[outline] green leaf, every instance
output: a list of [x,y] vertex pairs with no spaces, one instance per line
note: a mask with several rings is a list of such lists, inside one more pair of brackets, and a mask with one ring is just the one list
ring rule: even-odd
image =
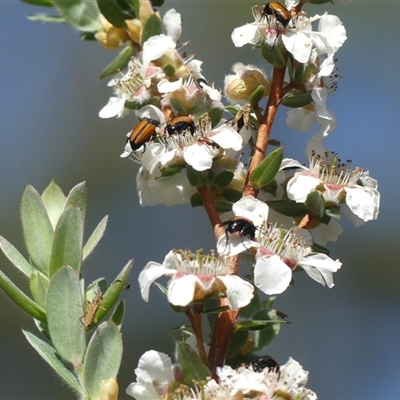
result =
[[65,204],[65,208],[66,208],[70,205],[74,205],[78,207],[82,214],[83,218],[83,220],[85,219],[86,211],[86,193],[85,182],[81,182],[71,189],[71,190],[68,196]]
[[7,241],[4,237],[0,236],[0,248],[11,263],[25,275],[29,278],[33,271],[34,271],[30,264],[26,260],[22,255],[11,243]]
[[190,386],[193,386],[193,381],[206,381],[207,377],[211,377],[211,374],[209,370],[204,364],[196,352],[187,344],[182,342],[178,342],[178,359],[181,366],[184,378],[185,383]]
[[201,185],[206,184],[208,179],[206,173],[203,171],[199,171],[195,170],[192,166],[188,165],[186,167],[186,172],[189,182],[192,186],[197,187]]
[[300,85],[304,83],[307,77],[308,69],[308,64],[306,63],[300,63],[296,66],[295,71],[294,78],[293,80],[295,85]]
[[326,208],[326,214],[330,217],[340,220],[341,218],[340,206],[336,206],[338,207],[332,207]]
[[187,115],[187,111],[183,104],[178,100],[174,98],[171,98],[170,101],[172,107],[177,114],[182,115]]
[[95,229],[92,234],[89,238],[83,249],[83,260],[85,260],[93,251],[103,236],[105,231],[108,220],[108,216],[105,216],[100,222]]
[[54,7],[60,12],[61,16],[65,18],[66,22],[81,31],[88,32],[99,31],[103,29],[103,26],[100,19],[100,13],[97,4],[95,0],[53,0]]
[[68,265],[79,273],[82,262],[82,254],[84,221],[80,210],[75,206],[68,206],[62,214],[57,224],[54,235],[52,254],[50,265],[49,274],[50,278],[62,265]]
[[32,186],[27,185],[22,198],[21,205],[21,217],[24,236],[27,249],[30,257],[39,269],[46,274],[48,273],[53,239],[53,229],[44,204],[38,192],[32,187]]
[[298,203],[293,200],[280,200],[276,201],[266,201],[267,205],[272,209],[284,215],[294,217],[305,216],[303,215],[307,214],[308,208],[302,203]]
[[258,106],[258,104],[262,99],[264,96],[265,92],[265,88],[263,85],[259,85],[253,92],[250,96],[249,99],[249,103],[253,106]]
[[319,191],[314,191],[308,194],[305,204],[308,208],[310,213],[315,216],[319,217],[323,217],[325,213],[325,201],[323,197]]
[[111,320],[115,323],[119,330],[121,330],[122,325],[125,311],[125,305],[124,300],[120,300],[118,304],[114,310],[111,317]]
[[212,314],[212,313],[217,314],[221,312],[223,312],[229,310],[230,307],[228,306],[223,306],[219,307],[214,307],[208,308],[200,313],[203,315]]
[[66,360],[77,366],[81,364],[84,356],[86,346],[85,331],[81,319],[84,313],[83,308],[83,299],[80,282],[77,272],[68,266],[63,266],[55,273],[50,281],[48,292],[47,307],[49,331],[54,345],[58,353]]
[[125,288],[129,275],[133,266],[133,260],[130,260],[124,267],[115,279],[114,281],[102,295],[101,307],[99,307],[95,314],[94,320],[89,329],[93,328],[95,326],[103,320],[104,318],[116,303],[121,293]]
[[155,14],[152,14],[146,21],[142,34],[142,44],[143,44],[150,38],[154,36],[160,35],[162,32],[162,22],[159,17]]
[[299,93],[289,94],[283,98],[281,104],[287,107],[294,108],[298,108],[303,107],[311,103],[312,100],[311,93],[305,93],[301,92]]
[[53,7],[53,4],[51,0],[22,0],[23,2],[37,6],[46,7]]
[[64,23],[66,22],[64,18],[60,16],[54,15],[45,14],[41,13],[36,13],[38,14],[34,14],[28,15],[27,19],[31,21],[49,23]]
[[46,188],[41,196],[52,226],[54,230],[64,209],[66,198],[63,192],[60,187],[56,184],[53,179],[47,188]]
[[88,394],[90,399],[99,399],[100,385],[101,381],[109,379],[117,376],[122,357],[122,337],[120,332],[116,325],[111,321],[107,321],[100,325],[93,335],[90,341],[85,355],[83,373],[83,378],[84,386]]
[[196,207],[203,206],[203,201],[199,193],[197,192],[191,196],[190,202],[192,207]]
[[30,278],[30,289],[33,297],[37,304],[44,308],[46,308],[47,293],[48,289],[49,283],[48,279],[41,273],[37,271],[32,274]]
[[232,210],[232,203],[227,201],[216,201],[215,204],[217,212],[222,213],[227,212]]
[[230,170],[225,170],[218,174],[214,179],[214,185],[220,188],[223,188],[230,184],[234,176],[234,172]]
[[102,72],[99,78],[100,80],[106,77],[114,74],[125,69],[127,66],[131,58],[134,53],[134,49],[130,46],[126,46],[119,54]]
[[137,18],[137,14],[135,8],[134,2],[129,0],[116,0],[117,3],[121,9],[125,14],[126,15],[130,17],[127,19],[135,19]]
[[80,39],[84,41],[97,41],[96,36],[96,32],[84,32],[80,34]]
[[280,330],[281,323],[289,323],[282,319],[276,318],[276,310],[261,310],[255,314],[254,313],[254,318],[257,318],[259,320],[266,320],[268,321],[272,319],[276,323],[271,324],[263,329],[255,331],[253,335],[254,341],[254,346],[252,350],[254,352],[262,350],[276,337]]
[[164,4],[164,0],[151,0],[151,3],[153,7],[160,7]]
[[264,59],[269,63],[275,68],[280,69],[284,68],[286,64],[285,59],[283,56],[281,47],[276,43],[271,46],[265,42],[261,42],[261,53]]
[[268,185],[275,177],[278,172],[282,162],[283,158],[283,148],[281,147],[273,151],[268,155],[265,158],[253,172],[250,178],[251,186],[256,189],[260,189],[264,186]]
[[240,315],[241,318],[251,318],[253,314],[261,309],[262,307],[258,293],[255,293],[250,303],[245,307],[241,310]]
[[67,367],[60,359],[57,354],[54,348],[48,343],[39,338],[35,335],[26,329],[22,329],[22,331],[28,341],[32,346],[39,354],[70,387],[83,397],[84,393],[81,387],[77,378]]
[[224,199],[231,203],[234,203],[238,201],[242,198],[242,192],[239,190],[226,188],[221,191],[221,194]]
[[45,310],[36,303],[18,288],[1,270],[0,273],[0,287],[9,298],[18,306],[32,317],[43,322],[47,322]]
[[326,248],[318,244],[314,243],[311,246],[313,252],[326,254],[327,255],[329,256],[330,255],[330,251]]
[[235,329],[237,330],[256,331],[272,325],[278,323],[287,323],[287,321],[283,320],[277,320],[271,319],[269,320],[255,320],[241,321],[237,323]]
[[239,331],[235,331],[232,336],[230,340],[228,348],[226,357],[229,358],[236,356],[246,343],[248,339],[249,333],[248,331],[241,330]]
[[222,116],[222,114],[224,110],[220,108],[216,107],[216,108],[211,109],[208,113],[209,118],[211,119],[211,124],[213,129],[220,121]]
[[126,28],[125,19],[129,19],[128,18],[121,9],[116,0],[97,0],[98,7],[101,13],[107,20],[111,24],[116,27],[121,28]]
[[180,172],[181,170],[185,168],[185,166],[183,165],[174,165],[162,169],[161,172],[163,177],[170,176]]

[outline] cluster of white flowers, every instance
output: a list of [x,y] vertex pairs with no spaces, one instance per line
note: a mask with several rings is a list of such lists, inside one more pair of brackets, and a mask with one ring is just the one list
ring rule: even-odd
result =
[[[194,206],[207,206],[200,192],[206,190],[219,223],[219,238],[216,246],[218,254],[175,250],[167,254],[163,263],[149,262],[140,274],[139,282],[143,299],[148,302],[150,285],[164,274],[170,278],[166,292],[168,301],[174,306],[190,309],[191,303],[224,296],[228,309],[237,310],[249,305],[257,289],[268,295],[280,294],[288,288],[293,279],[293,271],[304,271],[314,280],[330,288],[334,286],[333,275],[342,265],[340,261],[331,259],[322,248],[330,241],[336,241],[343,229],[337,221],[345,213],[356,226],[378,217],[380,199],[376,181],[362,168],[350,169],[350,162],[343,163],[323,146],[324,139],[336,128],[336,118],[327,105],[327,96],[336,89],[335,55],[346,39],[346,30],[338,17],[326,13],[309,17],[301,8],[304,2],[287,0],[285,5],[275,2],[267,3],[261,11],[253,6],[254,22],[236,28],[231,35],[236,48],[249,44],[260,49],[264,58],[278,70],[286,67],[278,103],[290,107],[287,117],[288,126],[300,132],[310,132],[317,123],[321,127],[309,140],[306,147],[309,169],[297,160],[280,158],[271,184],[254,187],[258,199],[251,195],[243,195],[253,179],[242,159],[246,150],[250,161],[256,146],[258,128],[267,121],[261,114],[260,101],[269,97],[274,85],[273,80],[258,66],[236,63],[225,79],[224,93],[231,105],[224,107],[221,92],[201,74],[201,62],[191,56],[183,57],[176,46],[182,30],[180,14],[170,9],[162,20],[166,34],[157,34],[144,42],[141,51],[130,62],[126,74],[109,82],[115,93],[100,113],[101,118],[119,117],[134,109],[140,122],[127,136],[125,149],[121,157],[129,157],[141,165],[136,178],[140,205],[179,204],[190,202]],[[127,392],[137,399],[169,398],[174,399],[264,399],[277,398],[316,399],[316,395],[305,388],[307,374],[296,361],[291,359],[277,371],[268,370],[256,371],[249,367],[231,368],[227,366],[217,369],[218,380],[196,383],[195,387],[182,386],[182,371],[166,355],[152,351],[143,355],[136,370],[137,381],[128,387]],[[232,272],[231,259],[245,252],[254,263],[253,274],[249,282]],[[223,118],[223,112],[230,112],[230,117]]]

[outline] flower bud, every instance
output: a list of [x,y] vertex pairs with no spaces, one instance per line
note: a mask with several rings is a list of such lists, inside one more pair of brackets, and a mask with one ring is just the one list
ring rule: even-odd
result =
[[225,95],[231,100],[236,101],[247,100],[256,89],[261,85],[265,87],[264,97],[269,95],[270,89],[270,82],[266,80],[262,72],[255,67],[250,65],[246,66],[240,63],[238,63],[233,66],[233,70],[237,75],[227,75],[225,78]]
[[117,400],[118,398],[119,389],[118,384],[115,378],[114,377],[106,380],[103,380],[100,384],[100,391],[99,400]]
[[142,38],[143,25],[139,19],[132,19],[134,20],[129,20],[125,21],[126,23],[127,29],[127,33],[132,41],[135,43],[141,44]]

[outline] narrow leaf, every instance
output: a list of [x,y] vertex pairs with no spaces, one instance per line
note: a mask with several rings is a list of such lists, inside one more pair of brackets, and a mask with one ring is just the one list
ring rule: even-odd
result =
[[130,46],[126,46],[119,54],[102,72],[99,79],[103,79],[103,78],[114,74],[125,69],[127,66],[131,58],[134,53],[134,49]]
[[239,190],[227,188],[226,188],[222,190],[221,194],[224,199],[231,203],[234,203],[240,200],[242,196],[242,192]]
[[56,184],[54,179],[45,190],[41,196],[44,204],[51,223],[54,230],[56,226],[58,221],[58,220],[62,213],[66,201],[66,197],[60,187]]
[[85,389],[91,399],[97,399],[99,396],[101,382],[117,376],[122,357],[122,337],[120,332],[116,325],[111,321],[107,321],[100,325],[90,340],[85,356],[83,374],[83,380]]
[[206,381],[207,377],[211,376],[209,369],[205,366],[196,352],[187,344],[182,342],[178,342],[178,357],[182,370],[185,382],[187,385],[192,386],[194,381]]
[[105,216],[100,222],[95,229],[85,245],[83,251],[83,260],[85,260],[93,251],[103,236],[105,231],[108,220],[108,216]]
[[28,262],[16,248],[2,236],[0,236],[0,248],[11,263],[18,269],[26,276],[28,277],[32,274],[33,270],[31,266]]
[[156,15],[158,14],[152,14],[146,21],[142,34],[142,44],[144,43],[150,38],[154,36],[160,35],[162,32],[162,22],[158,16]]
[[82,214],[83,218],[84,219],[85,219],[86,211],[86,193],[85,182],[81,182],[71,189],[66,201],[65,208],[69,205],[74,205],[78,207]]
[[250,104],[254,107],[258,106],[258,104],[266,94],[265,93],[265,88],[263,85],[259,85],[252,93],[249,98],[249,100]]
[[34,318],[43,322],[47,322],[45,310],[37,304],[17,287],[1,270],[0,272],[0,287],[9,298],[18,306],[24,311]]
[[251,185],[256,189],[260,189],[264,186],[268,185],[275,177],[279,170],[283,157],[283,149],[280,147],[269,154],[259,165],[252,173],[250,179]]
[[45,14],[41,13],[36,13],[38,14],[34,14],[28,15],[27,19],[31,21],[39,22],[52,23],[64,23],[66,22],[64,18],[60,16],[54,15]]
[[277,44],[270,45],[265,42],[262,42],[261,47],[261,53],[264,59],[269,63],[275,68],[280,69],[284,67],[286,63],[282,53],[281,47]]
[[310,211],[312,215],[322,218],[324,216],[325,212],[325,201],[323,197],[319,191],[314,191],[308,194],[305,204],[309,209],[309,213]]
[[187,165],[186,168],[186,172],[189,182],[192,186],[197,187],[206,183],[207,183],[207,177],[205,172],[203,171],[198,171],[189,165]]
[[72,389],[83,396],[83,391],[76,376],[74,375],[60,359],[57,354],[54,348],[48,343],[44,341],[32,333],[25,329],[22,329],[23,333],[28,341],[32,346],[39,354],[56,372]]
[[119,330],[121,330],[122,325],[125,311],[125,304],[123,300],[120,300],[113,313],[111,317],[112,321],[115,323]]
[[203,206],[203,202],[201,197],[199,193],[197,192],[191,196],[190,202],[192,207],[196,207]]
[[34,5],[44,7],[53,7],[52,1],[50,0],[22,0],[23,2]]
[[49,273],[50,278],[62,265],[69,265],[76,271],[79,273],[82,261],[82,256],[84,220],[80,211],[76,206],[68,206],[62,214],[57,224],[55,231]]
[[214,180],[214,185],[215,185],[220,188],[223,188],[230,184],[234,176],[234,172],[230,170],[225,170],[217,175]]
[[236,356],[246,343],[248,339],[249,335],[249,331],[235,331],[232,336],[230,340],[228,348],[226,357],[229,358]]
[[287,107],[294,108],[304,107],[305,106],[311,103],[312,100],[311,93],[297,93],[293,94],[290,94],[284,97],[282,100],[281,104]]
[[47,304],[48,319],[49,331],[54,345],[58,353],[66,360],[76,366],[81,364],[84,355],[86,344],[85,333],[81,319],[84,313],[83,308],[83,298],[78,273],[68,266],[63,266],[55,273],[50,281]]
[[98,7],[101,13],[107,20],[109,22],[114,26],[120,28],[126,28],[125,20],[130,17],[124,13],[121,9],[119,5],[116,0],[97,0]]
[[53,230],[43,202],[39,194],[32,186],[28,185],[24,192],[21,203],[21,217],[24,236],[27,249],[30,257],[38,268],[47,275],[49,267],[53,237]]
[[100,31],[103,27],[100,18],[100,13],[97,4],[95,0],[53,0],[54,7],[56,8],[69,24],[81,31],[89,32]]
[[277,323],[283,324],[288,323],[288,322],[284,320],[280,320],[273,319],[269,320],[258,320],[246,321],[242,321],[236,324],[235,329],[238,330],[248,330],[253,331],[263,329],[268,326],[270,326]]
[[37,304],[46,309],[47,292],[49,283],[48,279],[44,275],[37,271],[32,274],[30,280],[30,289],[33,297]]
[[280,200],[276,201],[266,201],[267,205],[272,209],[284,215],[294,217],[304,216],[308,210],[306,206],[302,203],[297,203],[293,200]]

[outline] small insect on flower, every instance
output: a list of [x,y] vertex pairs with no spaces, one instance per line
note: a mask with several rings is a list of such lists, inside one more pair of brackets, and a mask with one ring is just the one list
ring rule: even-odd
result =
[[267,355],[266,355],[254,360],[250,363],[250,364],[255,372],[260,372],[264,370],[266,368],[268,368],[268,371],[273,371],[277,373],[281,372],[280,371],[280,368],[278,362],[273,358]]
[[256,226],[249,220],[245,218],[241,217],[234,217],[227,221],[221,224],[223,225],[227,225],[227,228],[225,229],[226,241],[227,245],[229,238],[228,233],[237,234],[241,237],[246,236],[253,240],[255,239]]
[[159,125],[159,121],[151,119],[147,118],[143,118],[138,124],[131,132],[129,137],[128,137],[127,141],[129,141],[132,149],[134,151],[138,149],[143,145],[152,139],[155,135],[155,130]]
[[179,134],[189,130],[192,135],[193,135],[196,130],[196,126],[195,122],[191,117],[187,116],[178,116],[174,118],[167,122],[166,128],[165,126],[164,132],[170,134],[168,135]]
[[86,331],[87,330],[88,330],[93,321],[96,322],[95,320],[95,316],[97,312],[100,307],[103,298],[102,294],[96,294],[91,303],[90,301],[88,307],[86,314],[80,319],[83,319],[83,325]]
[[265,16],[269,23],[269,17],[273,15],[277,21],[281,23],[284,28],[286,28],[292,18],[291,12],[283,5],[281,3],[277,2],[270,2],[265,5],[261,15],[263,17]]
[[216,149],[220,149],[222,147],[219,144],[212,140],[206,137],[199,137],[198,139],[198,143],[205,144],[206,144]]

